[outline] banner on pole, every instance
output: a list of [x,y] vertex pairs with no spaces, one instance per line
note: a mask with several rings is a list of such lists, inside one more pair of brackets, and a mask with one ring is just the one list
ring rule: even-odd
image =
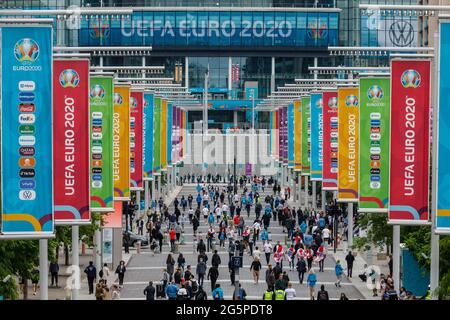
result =
[[167,144],[167,151],[166,155],[167,159],[167,165],[168,167],[172,167],[172,152],[173,142],[172,138],[173,128],[173,105],[171,102],[167,102],[167,123],[166,134],[167,140],[166,138]]
[[167,128],[168,122],[167,118],[168,114],[168,101],[165,99],[161,99],[160,124],[160,137],[161,141],[160,150],[160,159],[161,171],[166,171],[167,169],[167,142],[168,144],[167,137]]
[[357,87],[343,88],[338,89],[338,134],[339,138],[338,167],[338,202],[358,202],[358,165],[359,139],[359,91]]
[[143,91],[133,90],[130,94],[130,190],[144,190],[143,179],[143,113],[144,93]]
[[360,125],[359,129],[360,135],[359,166],[359,212],[388,212],[389,180],[389,160],[390,118],[390,103],[391,99],[390,86],[390,78],[371,77],[360,79]]
[[323,96],[323,172],[322,189],[325,190],[336,191],[337,189],[338,154],[338,104],[337,91],[324,91]]
[[113,99],[114,89],[112,77],[95,76],[90,78],[90,89],[89,93],[90,101],[90,178],[90,195],[91,199],[90,208],[91,212],[110,212],[114,210],[114,205],[113,200],[114,194],[113,173],[112,169],[113,165]]
[[114,207],[113,211],[103,215],[104,223],[103,228],[122,228],[123,205],[123,201],[114,201]]
[[288,119],[287,130],[288,150],[288,168],[294,168],[294,135],[292,134],[294,131],[294,106],[292,103],[288,105]]
[[153,160],[153,165],[154,175],[159,175],[161,171],[161,138],[160,140],[161,134],[161,97],[154,97],[154,126],[153,124],[154,131],[153,138],[154,136],[154,140],[153,147],[154,145]]
[[294,171],[300,172],[302,169],[302,156],[301,152],[302,134],[302,108],[301,99],[299,99],[294,101],[294,133],[293,131],[294,137]]
[[312,93],[311,96],[311,158],[311,181],[322,181],[323,161],[323,111],[322,113],[323,105],[323,100],[322,93]]
[[114,201],[128,201],[130,198],[130,86],[124,85],[118,85],[114,87],[114,103],[113,126],[113,169],[114,191]]
[[153,146],[154,134],[153,101],[154,101],[153,94],[145,92],[144,95],[144,107],[143,120],[144,126],[143,130],[144,134],[143,141],[143,172],[144,180],[152,180],[153,170]]
[[391,113],[390,174],[389,209],[389,222],[396,224],[428,224],[429,180],[429,119],[430,107],[429,103],[430,81],[430,60],[392,60],[391,65]]
[[52,111],[52,31],[51,26],[1,26],[0,33],[1,77],[0,81],[1,91],[1,176],[1,228],[0,233],[7,234],[42,236],[53,234],[54,228],[53,188]]
[[311,132],[311,100],[310,96],[306,96],[301,98],[302,112],[301,116],[302,118],[302,124],[301,131],[302,129],[301,140],[302,138],[301,146],[302,162],[301,160],[302,166],[301,175],[310,175],[310,171],[311,167],[310,168],[311,154],[311,136],[310,138]]
[[55,223],[63,225],[90,223],[90,213],[89,206],[90,202],[89,163],[89,69],[89,59],[63,60],[58,59],[53,61],[53,139],[54,157],[53,161],[54,175],[54,199]]

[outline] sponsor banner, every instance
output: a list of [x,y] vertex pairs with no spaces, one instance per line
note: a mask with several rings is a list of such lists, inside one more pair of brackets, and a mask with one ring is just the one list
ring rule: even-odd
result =
[[167,133],[167,155],[166,153],[167,159],[167,165],[171,167],[172,165],[172,154],[173,142],[172,138],[173,130],[173,104],[169,102],[167,104],[167,129],[166,127]]
[[437,159],[438,163],[437,174],[437,191],[436,230],[441,232],[450,233],[450,199],[448,198],[450,191],[450,169],[447,162],[450,157],[450,123],[448,106],[450,99],[450,62],[446,55],[450,49],[450,23],[447,21],[441,21],[440,26],[440,43],[439,47],[440,51],[440,57],[439,62],[440,66],[439,91],[439,121],[437,130],[437,144],[438,154]]
[[106,214],[102,215],[104,223],[105,224],[101,227],[104,228],[122,228],[123,203],[122,201],[114,201],[114,210]]
[[337,91],[325,91],[323,94],[323,165],[322,189],[329,190],[333,191],[337,190],[338,153],[338,102]]
[[18,27],[11,27],[1,26],[0,31],[1,77],[0,81],[1,91],[1,198],[1,234],[29,234],[37,237],[52,234],[54,230],[53,186],[52,113],[52,28],[48,26]]
[[113,98],[114,92],[113,79],[110,77],[95,76],[90,78],[89,101],[90,148],[90,158],[89,162],[90,178],[91,202],[90,210],[94,212],[108,212],[114,209],[113,199],[114,195],[113,174],[112,170],[113,162]]
[[131,91],[130,96],[130,190],[144,190],[143,181],[143,115],[144,91]]
[[429,115],[430,107],[429,103],[430,81],[430,61],[424,60],[392,60],[391,65],[391,91],[396,94],[391,95],[391,116],[390,173],[395,176],[390,177],[389,206],[389,219],[391,223],[397,224],[401,223],[410,224],[428,224],[429,210],[428,206],[429,196]]
[[154,131],[153,158],[153,173],[159,175],[161,171],[161,114],[161,105],[162,99],[159,97],[155,97],[154,100],[154,127],[153,125]]
[[301,175],[310,175],[310,171],[311,167],[310,168],[311,152],[311,136],[310,138],[311,130],[311,101],[310,96],[306,96],[301,98],[302,111],[301,118],[302,125],[301,130],[302,130],[301,137],[302,140],[301,145],[302,168]]
[[288,108],[288,119],[287,130],[288,134],[287,138],[288,142],[288,167],[290,168],[294,168],[294,136],[292,133],[294,130],[294,105],[289,103]]
[[288,150],[287,131],[287,115],[288,117],[287,111],[287,107],[282,107],[281,112],[282,110],[282,132],[281,130],[282,136],[282,161],[283,165],[287,165],[288,163]]
[[389,171],[390,107],[391,96],[390,91],[390,78],[371,77],[371,78],[360,78],[360,126],[359,130],[360,134],[359,167],[359,212],[388,212],[389,180]]
[[154,99],[153,94],[145,92],[144,95],[144,111],[143,115],[144,119],[144,127],[143,131],[144,135],[143,140],[143,174],[144,180],[151,180],[153,173],[153,142],[154,134],[153,127],[154,129],[153,108],[153,103]]
[[161,141],[160,150],[160,156],[161,170],[165,171],[167,168],[167,148],[168,140],[167,142],[168,134],[167,136],[168,116],[168,102],[165,98],[161,100],[160,123],[160,137]]
[[54,60],[53,67],[53,140],[54,155],[53,163],[54,173],[54,199],[55,221],[59,224],[74,224],[82,222],[90,222],[90,212],[89,208],[90,200],[89,176],[90,172],[89,167],[89,126],[89,60],[85,59],[79,60]]
[[312,93],[311,96],[311,162],[311,181],[322,181],[323,156],[323,111],[322,113],[323,105],[322,93]]
[[301,147],[302,137],[302,121],[301,123],[302,118],[301,113],[302,115],[302,110],[301,99],[294,101],[294,170],[297,171],[301,171],[302,167]]
[[114,192],[114,201],[126,201],[130,199],[130,87],[125,85],[119,85],[114,87],[114,103],[113,126],[113,170]]
[[351,88],[340,88],[338,91],[338,136],[339,140],[338,167],[338,201],[343,202],[358,202],[358,173],[359,127],[359,91],[356,86]]
[[102,240],[103,244],[102,255],[102,259],[103,263],[107,263],[112,264],[113,262],[113,229],[111,228],[103,228],[102,231]]

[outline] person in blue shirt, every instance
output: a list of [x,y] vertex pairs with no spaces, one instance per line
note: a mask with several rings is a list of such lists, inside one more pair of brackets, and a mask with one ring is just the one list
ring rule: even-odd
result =
[[197,184],[196,190],[198,194],[199,193],[200,193],[202,189],[203,188],[199,185],[201,184]]
[[317,281],[317,277],[315,273],[313,268],[311,268],[308,275],[307,280],[307,286],[309,287],[310,295],[310,299],[313,300],[314,300],[315,296],[315,288]]
[[215,288],[212,292],[212,296],[214,300],[224,300],[224,293],[221,287],[220,288],[220,284],[216,284]]
[[303,221],[300,226],[300,229],[303,234],[305,234],[307,229],[307,225],[305,221]]
[[305,244],[309,247],[312,245],[313,240],[313,236],[309,234],[305,234],[304,239]]
[[168,298],[168,300],[176,300],[177,298],[178,287],[176,286],[174,281],[173,281],[166,287],[166,291],[165,292]]
[[262,231],[260,236],[262,241],[264,242],[268,240],[268,232],[266,228],[265,227]]
[[202,196],[200,194],[199,192],[196,198],[196,201],[199,208],[202,202]]
[[336,281],[335,286],[340,288],[341,286],[341,282],[343,274],[343,270],[344,272],[342,265],[341,266],[340,261],[339,259],[336,263],[335,268],[335,272],[337,279],[337,283]]
[[325,226],[325,219],[321,216],[319,219],[319,225],[320,229],[323,229]]
[[208,217],[208,223],[210,226],[214,225],[215,219],[215,218],[212,212],[211,211]]

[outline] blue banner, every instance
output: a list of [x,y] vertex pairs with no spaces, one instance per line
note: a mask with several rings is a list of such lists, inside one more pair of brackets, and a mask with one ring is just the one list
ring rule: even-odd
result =
[[323,115],[322,110],[323,104],[322,97],[322,93],[312,93],[311,96],[311,181],[322,181],[323,154]]
[[288,135],[287,133],[288,145],[288,168],[294,168],[294,133],[293,135],[294,129],[294,107],[293,103],[288,105],[287,125]]
[[144,93],[144,102],[143,125],[143,170],[144,180],[151,180],[153,177],[153,139],[154,135],[153,118],[154,99],[153,94],[149,93]]
[[450,95],[450,59],[446,58],[450,50],[450,22],[440,22],[440,38],[440,57],[439,100],[438,144],[437,146],[438,150],[437,191],[436,229],[450,234],[450,167],[447,162],[450,158],[450,119],[449,115]]
[[52,101],[52,28],[48,26],[35,26],[31,27],[4,27],[0,28],[2,75],[0,84],[2,101],[1,116],[1,165],[2,173],[1,177],[2,233],[9,234],[50,234],[54,232],[53,198]]
[[171,11],[134,11],[130,19],[119,19],[115,16],[95,17],[81,21],[78,37],[80,46],[152,46],[156,48],[178,48],[209,47],[216,50],[221,50],[225,47],[322,47],[338,45],[339,23],[339,12],[320,12],[270,11],[258,11],[220,10],[208,11],[204,10],[180,11],[175,9]]
[[167,105],[167,110],[168,108],[167,115],[167,163],[168,165],[172,165],[172,147],[173,149],[172,140],[173,127],[172,129],[173,123],[173,104],[169,102]]

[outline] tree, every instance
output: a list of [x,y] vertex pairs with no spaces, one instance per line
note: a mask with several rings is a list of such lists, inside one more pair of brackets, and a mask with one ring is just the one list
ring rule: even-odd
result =
[[387,252],[385,253],[389,254],[392,246],[392,239],[393,229],[391,225],[388,225],[388,216],[385,214],[377,214],[379,213],[371,214],[368,213],[364,214],[360,214],[358,218],[358,224],[361,229],[366,230],[366,237],[359,237],[355,238],[354,245],[357,249],[362,250],[360,249],[369,250],[372,244],[376,245],[381,251],[385,247]]

